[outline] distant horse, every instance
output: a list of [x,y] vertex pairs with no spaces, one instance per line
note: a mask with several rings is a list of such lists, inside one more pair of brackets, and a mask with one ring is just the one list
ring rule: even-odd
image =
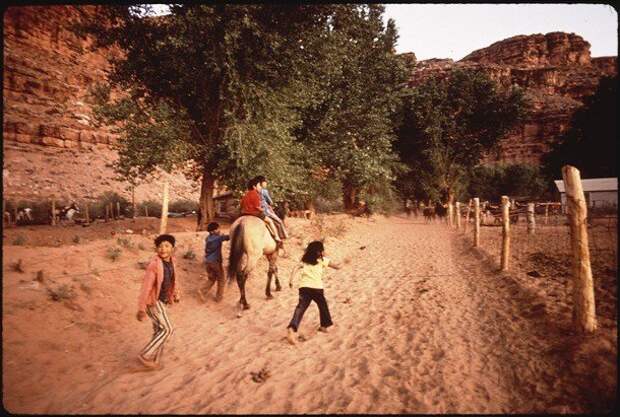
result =
[[228,270],[229,283],[236,278],[240,293],[240,306],[242,311],[250,308],[245,296],[245,282],[255,268],[260,257],[265,255],[269,262],[268,277],[266,289],[266,299],[272,299],[270,284],[272,277],[275,277],[276,291],[281,291],[281,286],[277,274],[277,266],[278,250],[275,241],[269,232],[263,220],[254,216],[242,216],[235,220],[230,229],[230,250]]
[[436,215],[435,213],[435,209],[432,207],[425,207],[423,210],[423,215],[426,222],[430,222],[435,219]]
[[447,208],[443,206],[440,202],[437,202],[435,205],[434,210],[437,217],[441,220],[446,218],[447,214]]
[[32,209],[28,207],[20,209],[17,213],[17,215],[16,222],[21,223],[31,223],[33,222]]
[[66,206],[60,209],[56,209],[56,211],[54,214],[58,216],[61,221],[72,221],[75,214],[80,212],[79,208],[75,202],[73,202],[68,206]]

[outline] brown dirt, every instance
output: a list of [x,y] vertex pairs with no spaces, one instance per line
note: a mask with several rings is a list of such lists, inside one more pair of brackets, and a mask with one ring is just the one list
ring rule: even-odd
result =
[[[141,235],[122,235],[131,242],[125,246],[102,230],[101,239],[56,247],[15,246],[4,240],[3,283],[3,360],[4,406],[13,413],[171,413],[259,414],[274,413],[608,413],[616,401],[617,367],[617,322],[603,315],[597,333],[586,337],[573,334],[570,323],[571,297],[552,278],[533,278],[515,264],[510,273],[497,273],[497,250],[486,239],[482,250],[472,250],[469,237],[439,224],[400,216],[363,219],[341,215],[309,220],[290,219],[289,257],[279,261],[280,279],[285,288],[271,300],[264,299],[267,263],[261,260],[258,273],[247,282],[247,296],[252,308],[237,319],[238,288],[228,287],[223,301],[202,303],[197,294],[203,285],[201,257],[205,232],[175,232],[183,290],[181,302],[168,310],[176,330],[164,354],[163,370],[142,373],[134,358],[150,336],[150,323],[135,320],[136,300],[143,272],[138,263],[152,257],[152,239]],[[324,237],[329,257],[344,264],[342,270],[330,270],[324,279],[326,296],[335,324],[326,335],[318,331],[318,310],[310,306],[300,326],[301,341],[293,347],[286,342],[286,327],[297,301],[297,290],[287,288],[290,274],[307,243],[316,237]],[[615,292],[598,292],[601,304],[616,304]],[[109,248],[120,248],[120,257],[114,262],[108,255]],[[182,258],[190,249],[199,256],[195,259]],[[170,219],[172,224],[192,221],[188,219]],[[20,258],[22,273],[14,266]]]

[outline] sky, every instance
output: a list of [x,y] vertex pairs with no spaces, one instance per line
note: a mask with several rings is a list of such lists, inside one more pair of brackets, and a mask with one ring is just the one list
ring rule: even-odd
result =
[[414,52],[418,60],[433,58],[450,58],[456,61],[476,50],[489,46],[498,41],[517,35],[545,34],[550,32],[559,31],[580,35],[591,44],[591,56],[617,56],[617,12],[610,5],[596,4],[386,4],[385,18],[392,18],[395,22],[400,36],[396,48],[397,53]]
[[602,4],[389,4],[385,4],[385,20],[392,18],[395,22],[400,36],[396,48],[397,53],[414,52],[418,60],[434,58],[450,58],[457,61],[474,51],[488,46],[498,41],[517,35],[545,34],[550,32],[559,31],[580,35],[591,44],[591,56],[617,56],[617,35],[618,19],[617,12],[611,6]]

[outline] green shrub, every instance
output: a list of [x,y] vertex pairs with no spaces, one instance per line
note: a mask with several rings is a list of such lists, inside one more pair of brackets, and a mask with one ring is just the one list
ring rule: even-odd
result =
[[[179,213],[195,211],[198,212],[199,205],[197,201],[183,199],[174,201],[169,203],[169,212]],[[149,215],[150,213],[150,207],[149,209]]]
[[140,216],[145,216],[145,207],[148,207],[148,213],[149,217],[161,217],[162,207],[162,203],[154,200],[148,200],[144,201],[138,205],[138,212]]

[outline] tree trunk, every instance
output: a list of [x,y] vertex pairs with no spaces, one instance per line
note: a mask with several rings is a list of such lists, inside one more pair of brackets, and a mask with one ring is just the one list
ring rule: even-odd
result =
[[351,184],[346,181],[343,185],[343,202],[344,210],[350,210],[355,208],[355,201],[357,194],[357,189]]
[[201,187],[200,204],[199,204],[202,216],[201,218],[201,222],[198,226],[198,230],[202,231],[206,230],[207,226],[215,217],[215,210],[213,196],[215,184],[215,179],[211,173],[211,171],[208,167],[204,167]]

